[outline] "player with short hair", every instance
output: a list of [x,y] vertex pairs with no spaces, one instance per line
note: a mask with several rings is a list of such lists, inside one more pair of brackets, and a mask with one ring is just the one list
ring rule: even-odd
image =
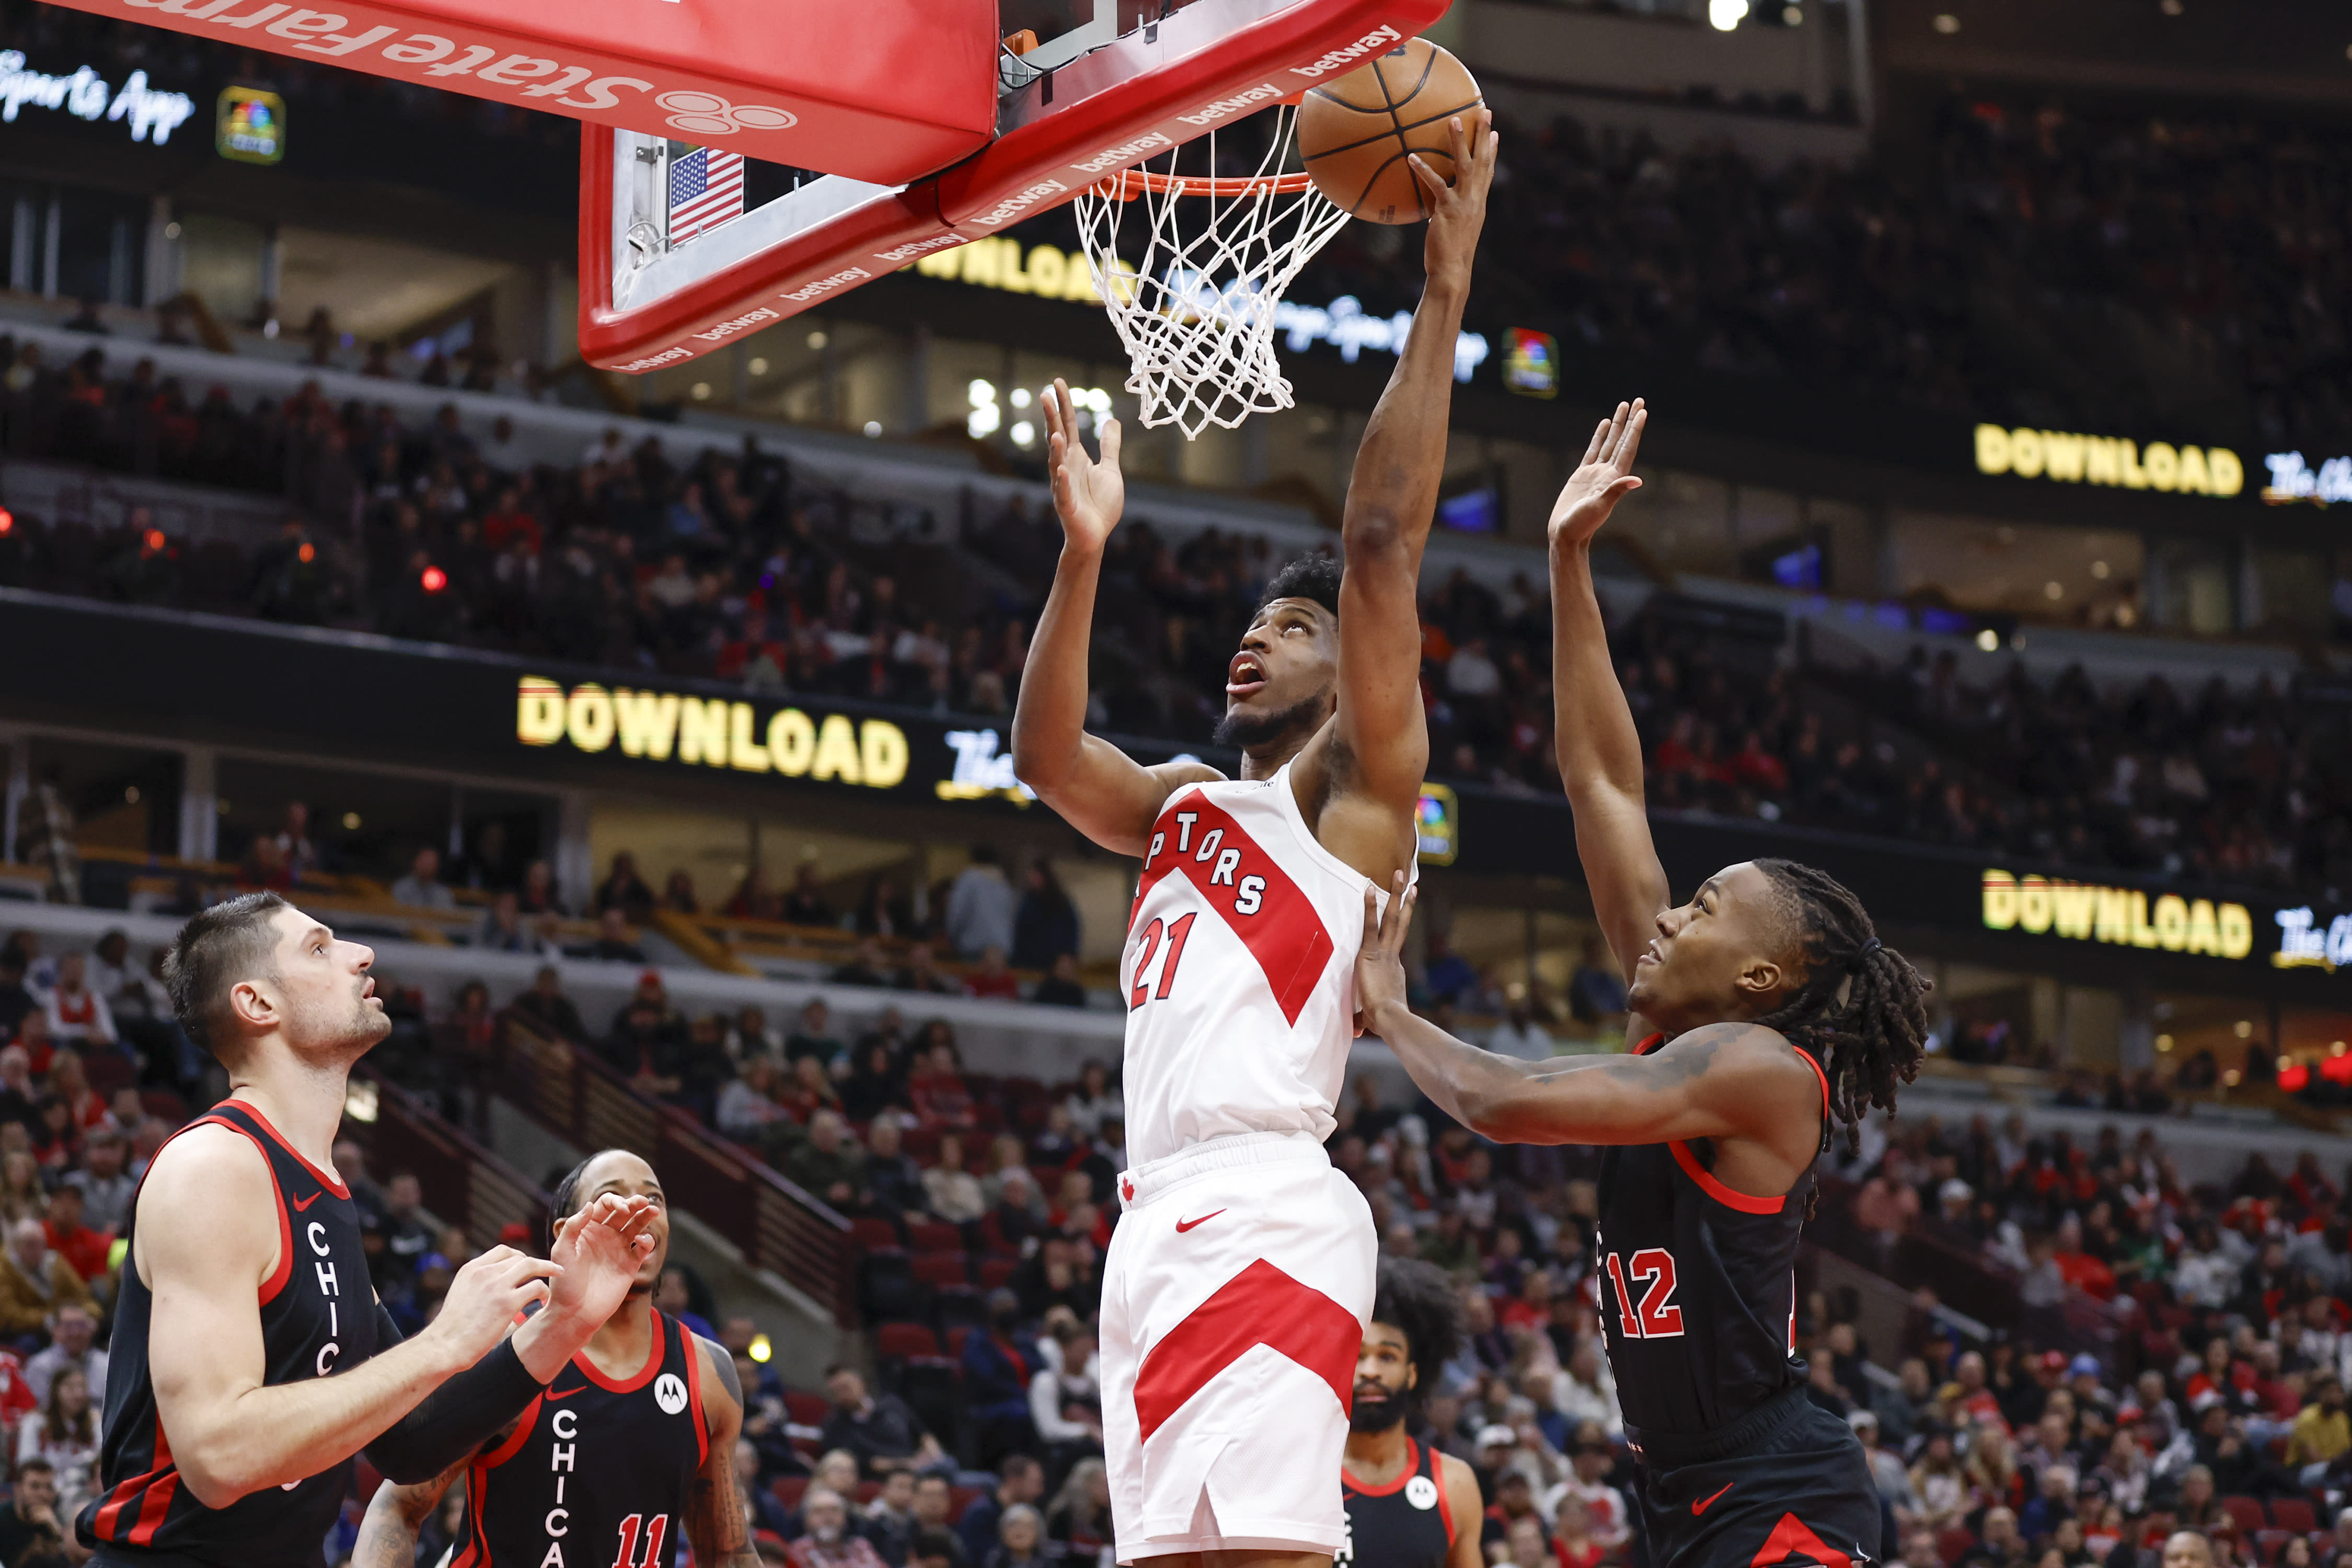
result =
[[617,1148],[593,1154],[563,1177],[552,1197],[554,1222],[611,1194],[649,1203],[654,1245],[618,1306],[572,1361],[511,1425],[427,1482],[380,1488],[370,1504],[352,1553],[353,1568],[414,1568],[419,1529],[462,1474],[467,1505],[449,1568],[670,1568],[682,1541],[708,1568],[758,1568],[733,1460],[744,1404],[731,1354],[651,1306],[666,1264],[669,1214],[659,1181],[644,1159]]
[[1442,478],[1456,340],[1496,151],[1484,111],[1451,129],[1458,178],[1450,188],[1415,159],[1434,210],[1425,238],[1426,285],[1407,343],[1360,445],[1342,517],[1342,566],[1311,556],[1277,572],[1231,661],[1220,740],[1244,754],[1238,780],[1193,761],[1146,767],[1085,731],[1093,609],[1105,544],[1124,507],[1118,423],[1103,425],[1099,460],[1080,445],[1066,385],[1046,398],[1052,488],[1066,542],[1024,674],[1013,731],[1016,774],[1068,821],[1103,847],[1144,861],[1121,968],[1127,995],[1125,1212],[1106,1258],[1100,1344],[1106,1451],[1120,1562],[1208,1554],[1266,1564],[1326,1563],[1343,1542],[1344,1516],[1333,1477],[1341,1458],[1353,1365],[1374,1291],[1375,1239],[1365,1201],[1324,1155],[1353,1029],[1349,963],[1360,931],[1360,899],[1412,865],[1427,742],[1419,687],[1418,572]]
[[1786,1561],[1838,1564],[1869,1561],[1881,1550],[1879,1503],[1862,1447],[1848,1426],[1811,1403],[1794,1348],[1794,1265],[1804,1207],[1791,1200],[1809,1183],[1834,1121],[1855,1125],[1872,1104],[1888,1111],[1924,1057],[1926,980],[1879,937],[1860,900],[1823,871],[1784,859],[1759,859],[1726,867],[1675,905],[1644,814],[1642,745],[1615,674],[1590,571],[1590,542],[1619,500],[1641,484],[1630,472],[1647,416],[1638,401],[1602,422],[1555,506],[1550,526],[1558,750],[1597,918],[1630,983],[1629,1054],[1532,1064],[1475,1049],[1410,1014],[1400,954],[1413,900],[1408,889],[1383,912],[1368,899],[1358,981],[1365,1029],[1381,1037],[1439,1109],[1497,1142],[1608,1144],[1601,1183],[1598,1267],[1606,1345],[1639,1469],[1635,1491],[1655,1568],[1768,1568]]
[[[521,1411],[611,1312],[649,1247],[649,1205],[618,1195],[602,1198],[563,1226],[548,1261],[496,1247],[457,1270],[436,1321],[405,1344],[373,1293],[358,1211],[331,1160],[352,1065],[391,1028],[369,972],[373,956],[271,892],[232,898],[189,920],[171,946],[165,978],[178,1022],[228,1071],[232,1094],[161,1147],[135,1194],[108,1372],[98,1494],[75,1522],[98,1563],[278,1565],[314,1563],[348,1489],[352,1457],[362,1450],[394,1480],[431,1476]],[[512,1334],[514,1314],[529,1304],[546,1309]]]
[[1405,1428],[1459,1344],[1459,1311],[1454,1279],[1433,1265],[1415,1258],[1382,1258],[1376,1298],[1360,1352],[1341,1479],[1349,1534],[1334,1568],[1480,1568],[1484,1508],[1476,1474],[1466,1461],[1415,1441]]

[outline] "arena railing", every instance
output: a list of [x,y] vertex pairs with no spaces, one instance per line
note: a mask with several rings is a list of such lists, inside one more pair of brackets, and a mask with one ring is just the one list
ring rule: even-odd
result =
[[611,1068],[569,1043],[551,1037],[509,1012],[491,1047],[490,1088],[544,1128],[582,1152],[620,1147],[639,1154],[658,1171],[671,1204],[717,1230],[753,1268],[772,1273],[826,1310],[845,1329],[857,1325],[850,1222],[771,1168],[755,1155],[701,1126],[692,1116],[638,1091]]
[[534,1182],[428,1108],[422,1100],[362,1061],[355,1072],[346,1103],[346,1124],[355,1128],[378,1178],[404,1169],[417,1176],[425,1207],[442,1220],[458,1226],[478,1248],[496,1245],[508,1225],[526,1226],[536,1247],[545,1242],[551,1199]]

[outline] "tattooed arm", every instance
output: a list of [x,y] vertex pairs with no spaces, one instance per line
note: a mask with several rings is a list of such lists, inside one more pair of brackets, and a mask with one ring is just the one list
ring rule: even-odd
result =
[[1795,1169],[1761,1172],[1763,1178],[1790,1180],[1811,1158],[1819,1087],[1810,1069],[1777,1031],[1744,1023],[1713,1024],[1685,1032],[1658,1051],[1641,1057],[1613,1055],[1531,1063],[1480,1050],[1412,1014],[1406,1005],[1401,951],[1411,919],[1413,893],[1400,887],[1381,916],[1367,889],[1365,937],[1358,962],[1359,1008],[1364,1031],[1386,1041],[1416,1083],[1440,1109],[1474,1131],[1500,1142],[1643,1144],[1698,1138],[1753,1140]]
[[705,1462],[692,1483],[683,1524],[695,1563],[715,1568],[760,1568],[760,1558],[752,1546],[746,1508],[734,1470],[735,1452],[742,1424],[745,1399],[731,1355],[726,1349],[697,1336],[694,1346],[705,1362],[702,1383],[709,1446]]
[[[421,1527],[441,1502],[449,1487],[462,1475],[473,1458],[468,1456],[429,1481],[403,1486],[386,1483],[378,1488],[367,1509],[351,1558],[352,1568],[414,1568]],[[503,1440],[503,1433],[492,1442]]]

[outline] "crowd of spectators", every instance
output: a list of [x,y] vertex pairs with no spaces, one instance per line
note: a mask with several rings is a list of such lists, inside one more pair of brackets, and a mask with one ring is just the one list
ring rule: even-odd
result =
[[[184,390],[143,370],[110,383],[89,357],[55,374],[25,344],[0,408],[0,446],[281,489],[307,514],[357,518],[356,532],[293,521],[266,547],[187,546],[139,521],[109,534],[20,517],[0,534],[0,582],[341,625],[796,691],[845,695],[1002,719],[1017,693],[1030,622],[1056,548],[1052,521],[1019,499],[991,513],[968,506],[945,542],[932,518],[805,484],[758,447],[674,464],[653,437],[630,449],[611,434],[572,468],[501,467],[460,431],[453,410],[421,430],[402,427],[386,406],[335,405],[314,392],[241,410],[215,389],[190,414]],[[1644,735],[1654,805],[1804,823],[2224,883],[2352,888],[2352,782],[2342,766],[2352,711],[2271,687],[2180,693],[2158,678],[2103,691],[2078,670],[2039,682],[2016,665],[1986,687],[1963,680],[1953,655],[1918,652],[1896,669],[1829,672],[1649,613],[1618,628],[1622,676]],[[1265,537],[1209,530],[1175,542],[1139,518],[1114,534],[1102,569],[1099,619],[1123,631],[1097,644],[1091,720],[1110,731],[1205,744],[1219,715],[1223,668],[1276,559]],[[1524,575],[1500,593],[1460,572],[1431,584],[1424,604],[1424,689],[1436,775],[1542,793],[1558,788],[1551,735],[1548,602]],[[858,519],[899,528],[890,548],[859,542]]]

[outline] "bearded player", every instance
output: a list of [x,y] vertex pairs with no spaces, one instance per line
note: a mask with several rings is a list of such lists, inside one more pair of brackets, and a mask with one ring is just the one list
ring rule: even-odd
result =
[[1381,1036],[1438,1108],[1497,1142],[1604,1144],[1598,1248],[1606,1347],[1638,1468],[1635,1493],[1655,1568],[1768,1568],[1790,1562],[1843,1568],[1872,1559],[1880,1543],[1880,1506],[1862,1448],[1848,1426],[1811,1402],[1794,1347],[1794,1267],[1807,1187],[1833,1121],[1854,1124],[1871,1103],[1889,1111],[1924,1055],[1926,981],[1879,937],[1859,900],[1820,869],[1763,858],[1723,868],[1676,905],[1646,821],[1641,742],[1614,672],[1589,565],[1591,542],[1620,500],[1641,484],[1630,472],[1647,416],[1638,401],[1602,423],[1553,510],[1550,539],[1559,758],[1596,916],[1630,982],[1629,1055],[1532,1064],[1476,1050],[1409,1013],[1400,953],[1412,900],[1408,889],[1382,912],[1367,904],[1358,982],[1365,1030]]
[[1350,962],[1361,931],[1360,900],[1411,868],[1427,742],[1419,689],[1418,569],[1441,482],[1456,340],[1497,146],[1484,113],[1452,126],[1457,181],[1451,188],[1415,160],[1432,205],[1421,309],[1360,448],[1343,512],[1343,570],[1314,556],[1277,572],[1231,662],[1220,739],[1244,754],[1238,780],[1194,762],[1145,767],[1084,730],[1093,609],[1103,549],[1124,505],[1116,422],[1104,425],[1101,458],[1091,462],[1078,440],[1066,386],[1047,398],[1052,487],[1066,543],[1027,662],[1013,731],[1020,779],[1100,846],[1143,860],[1121,971],[1130,1007],[1124,1061],[1129,1169],[1119,1186],[1126,1211],[1107,1255],[1100,1334],[1105,1434],[1119,1562],[1213,1557],[1223,1564],[1327,1564],[1344,1539],[1338,1474],[1358,1346],[1374,1293],[1375,1236],[1363,1198],[1324,1156],[1354,1026]]
[[467,1507],[448,1568],[672,1568],[683,1540],[699,1568],[759,1568],[732,1464],[742,1415],[742,1394],[730,1354],[652,1308],[666,1262],[668,1220],[663,1189],[647,1163],[625,1150],[606,1150],[575,1166],[552,1194],[555,1221],[611,1196],[650,1204],[653,1247],[613,1315],[514,1424],[428,1483],[381,1488],[372,1500],[352,1554],[353,1568],[414,1568],[419,1528],[462,1474]]
[[[227,1070],[232,1094],[160,1148],[134,1198],[111,1349],[96,1498],[79,1515],[76,1533],[99,1564],[287,1568],[317,1563],[362,1448],[385,1476],[414,1480],[434,1474],[522,1410],[614,1308],[653,1246],[642,1200],[607,1196],[566,1222],[547,1261],[498,1247],[458,1269],[435,1321],[405,1344],[372,1290],[357,1208],[331,1161],[352,1068],[391,1027],[371,974],[373,950],[346,941],[272,892],[229,899],[186,921],[167,955],[165,978],[178,1023]],[[509,1331],[516,1311],[542,1307],[523,1330]]]
[[1406,1424],[1456,1350],[1459,1330],[1454,1282],[1444,1272],[1417,1258],[1383,1258],[1380,1263],[1377,1296],[1360,1353],[1341,1480],[1349,1534],[1336,1568],[1480,1568],[1484,1507],[1475,1473],[1464,1460],[1412,1439]]

